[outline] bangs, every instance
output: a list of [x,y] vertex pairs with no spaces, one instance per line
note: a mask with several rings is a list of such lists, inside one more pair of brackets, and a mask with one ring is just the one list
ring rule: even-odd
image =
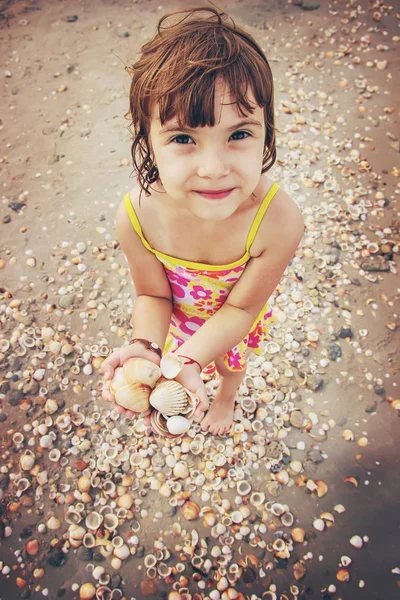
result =
[[159,80],[160,90],[164,92],[155,94],[154,100],[158,106],[161,125],[175,117],[179,126],[192,128],[208,126],[214,126],[218,117],[215,113],[215,89],[218,80],[222,80],[233,99],[239,114],[245,116],[253,113],[257,106],[249,98],[249,93],[252,93],[258,106],[264,107],[270,102],[271,92],[266,85],[254,86],[254,80],[244,66],[236,63],[223,70],[219,69],[204,73],[202,68],[193,69],[194,75],[186,85],[181,79],[175,88],[165,89],[164,85],[169,83],[170,79],[165,82]]

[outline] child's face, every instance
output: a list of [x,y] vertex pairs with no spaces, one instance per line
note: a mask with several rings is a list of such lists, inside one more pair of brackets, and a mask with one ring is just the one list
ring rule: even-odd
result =
[[229,217],[243,204],[248,200],[260,181],[265,137],[264,111],[255,101],[253,94],[249,92],[249,99],[255,106],[254,113],[244,116],[239,113],[234,100],[221,80],[216,86],[215,103],[215,125],[188,129],[180,129],[175,119],[165,122],[163,128],[160,124],[158,106],[154,107],[151,121],[150,140],[163,188],[174,202],[203,220],[221,220]]

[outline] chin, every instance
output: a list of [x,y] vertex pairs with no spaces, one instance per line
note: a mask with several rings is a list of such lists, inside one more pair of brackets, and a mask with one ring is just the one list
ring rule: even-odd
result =
[[192,211],[197,217],[203,220],[208,221],[220,221],[228,218],[236,211],[238,207],[230,205],[231,206],[214,206],[197,208]]

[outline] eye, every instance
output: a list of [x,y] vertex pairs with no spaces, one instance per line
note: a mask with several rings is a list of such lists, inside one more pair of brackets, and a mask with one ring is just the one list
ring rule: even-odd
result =
[[171,141],[171,142],[179,144],[189,144],[192,140],[189,135],[184,134],[180,134],[180,135],[174,137]]
[[231,139],[233,139],[235,141],[245,139],[250,136],[251,138],[251,134],[248,132],[240,130],[232,134]]

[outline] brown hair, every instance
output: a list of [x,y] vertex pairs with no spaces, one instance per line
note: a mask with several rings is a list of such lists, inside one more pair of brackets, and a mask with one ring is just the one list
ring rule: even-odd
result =
[[[262,174],[270,169],[276,160],[275,131],[273,101],[273,78],[267,59],[251,35],[240,28],[224,13],[214,8],[204,7],[178,11],[163,16],[158,24],[156,35],[142,47],[142,54],[139,60],[127,69],[132,79],[130,88],[128,116],[134,131],[131,152],[140,187],[149,196],[149,186],[158,179],[159,174],[153,158],[149,141],[150,121],[150,112],[154,104],[158,102],[161,124],[176,116],[180,127],[185,125],[191,128],[215,125],[214,104],[215,83],[218,76],[222,77],[234,97],[240,114],[252,113],[255,107],[248,101],[248,89],[252,91],[258,105],[264,108],[266,131],[262,169]],[[167,24],[171,17],[180,17],[178,21]]]

